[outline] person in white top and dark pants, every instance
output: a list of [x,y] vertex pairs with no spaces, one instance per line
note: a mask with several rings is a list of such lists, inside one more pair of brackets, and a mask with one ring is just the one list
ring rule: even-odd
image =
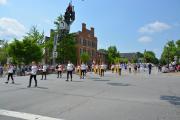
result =
[[31,87],[32,78],[34,78],[35,83],[35,87],[37,87],[37,81],[36,76],[38,68],[33,60],[31,68],[31,73],[29,81],[29,85],[26,87]]
[[43,76],[45,76],[44,80],[46,80],[47,71],[47,67],[48,66],[44,65],[42,67],[42,79],[40,80],[43,80]]
[[67,69],[67,80],[65,81],[68,81],[69,77],[70,74],[71,80],[72,82],[72,74],[74,67],[74,65],[69,61],[68,60]]
[[86,72],[86,66],[83,62],[80,67],[81,71],[81,75],[80,79],[84,79]]
[[8,75],[7,82],[4,83],[8,84],[9,80],[10,76],[12,80],[12,84],[14,84],[13,73],[14,68],[12,64],[9,64],[8,67]]
[[58,64],[56,68],[57,70],[57,74],[58,74],[57,78],[59,78],[59,75],[61,79],[62,78],[63,66],[60,64]]

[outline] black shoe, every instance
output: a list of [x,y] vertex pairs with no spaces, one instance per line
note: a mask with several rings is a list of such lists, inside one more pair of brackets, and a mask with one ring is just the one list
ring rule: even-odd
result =
[[37,87],[37,85],[33,86],[36,87]]
[[46,80],[45,78],[44,80]]
[[41,80],[43,80],[42,78]]
[[29,88],[32,86],[27,86]]
[[12,84],[15,84],[15,82],[12,82]]
[[67,79],[66,81],[68,81]]
[[8,84],[8,82],[4,82],[7,84]]
[[72,79],[71,80],[72,82]]

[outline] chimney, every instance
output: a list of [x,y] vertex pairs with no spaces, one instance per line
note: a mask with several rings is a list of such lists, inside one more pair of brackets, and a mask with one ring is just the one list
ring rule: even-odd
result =
[[84,23],[82,23],[82,33],[84,31],[85,33],[86,29],[86,24]]
[[94,37],[94,29],[95,28],[91,27],[91,33]]

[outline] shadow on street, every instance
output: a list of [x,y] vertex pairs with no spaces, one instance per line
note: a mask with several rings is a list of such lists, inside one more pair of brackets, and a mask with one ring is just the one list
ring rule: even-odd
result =
[[167,101],[171,104],[176,105],[180,105],[180,97],[174,96],[161,96],[160,99],[163,100]]

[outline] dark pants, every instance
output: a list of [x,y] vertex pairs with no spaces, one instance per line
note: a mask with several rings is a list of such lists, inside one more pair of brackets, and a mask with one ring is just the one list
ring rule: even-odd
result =
[[100,75],[101,77],[104,76],[104,69],[101,69],[101,74]]
[[46,74],[48,73],[44,72],[42,74],[42,79],[40,80],[43,80],[43,75],[44,77],[45,75],[45,79],[44,80],[46,80]]
[[59,78],[59,75],[61,79],[62,75],[62,71],[58,71],[58,77],[56,78]]
[[12,80],[12,82],[14,82],[13,75],[13,73],[8,73],[8,77],[7,81],[9,81],[10,76]]
[[81,78],[85,79],[84,78],[86,73],[86,70],[81,70]]
[[35,87],[37,87],[37,82],[36,75],[30,75],[29,86],[27,87],[31,87],[32,78],[34,78],[35,83]]
[[119,68],[119,75],[121,75],[121,68]]
[[151,69],[149,69],[149,76],[151,73]]
[[129,73],[131,73],[131,68],[129,68]]
[[72,80],[72,71],[67,71],[67,82],[69,78],[69,74],[71,78],[71,82]]

